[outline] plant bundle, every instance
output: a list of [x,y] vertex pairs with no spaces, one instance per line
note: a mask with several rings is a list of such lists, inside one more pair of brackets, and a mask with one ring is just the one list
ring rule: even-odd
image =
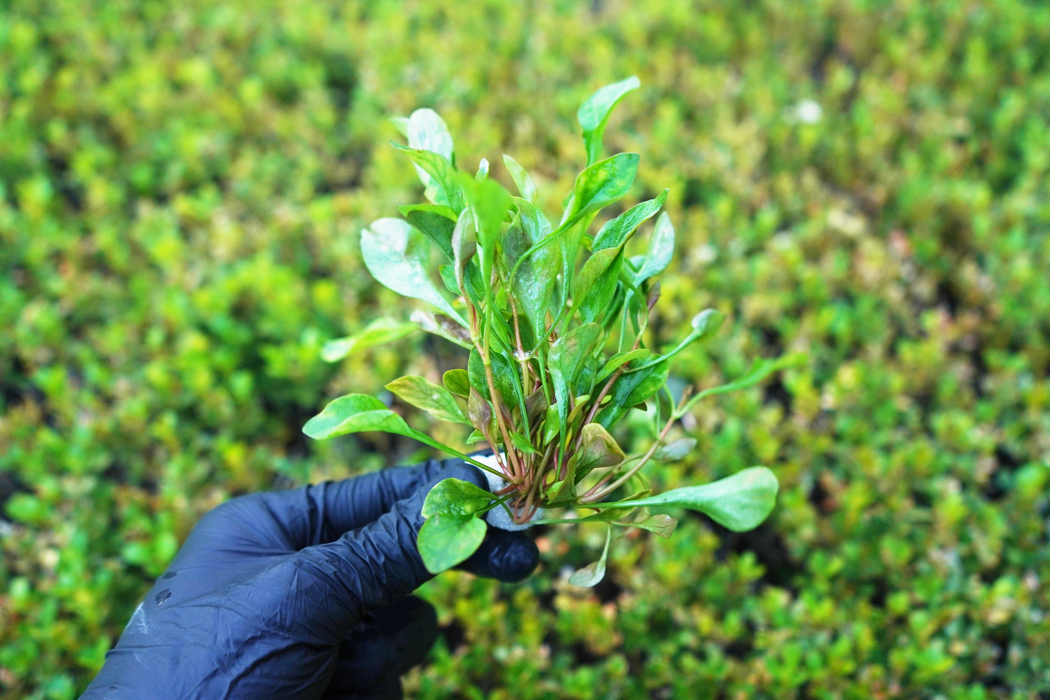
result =
[[[471,430],[465,444],[488,443],[493,459],[481,461],[408,426],[404,418],[374,397],[355,393],[335,400],[305,426],[306,435],[320,439],[361,431],[381,431],[409,436],[501,477],[493,494],[455,478],[438,483],[426,498],[418,546],[427,568],[436,574],[463,561],[478,548],[485,534],[484,513],[495,508],[505,509],[515,524],[605,522],[607,537],[602,559],[572,576],[577,585],[593,585],[603,577],[612,528],[641,528],[669,538],[677,522],[667,514],[650,514],[651,508],[685,508],[701,511],[732,531],[749,530],[764,520],[774,505],[778,482],[769,469],[755,466],[716,482],[653,495],[642,470],[649,462],[682,459],[697,442],[689,437],[665,443],[671,427],[705,397],[754,385],[784,363],[760,359],[740,380],[693,394],[688,388],[676,397],[667,385],[671,360],[690,345],[708,340],[722,325],[723,315],[711,308],[694,317],[689,331],[669,352],[657,353],[644,342],[650,315],[661,294],[657,277],[670,266],[676,234],[667,213],[660,213],[668,192],[630,208],[591,232],[600,210],[627,195],[638,169],[639,154],[621,153],[602,159],[602,137],[612,109],[639,82],[635,77],[598,89],[577,111],[588,163],[565,200],[561,216],[552,222],[537,206],[537,187],[529,173],[510,156],[503,155],[504,166],[518,193],[514,196],[491,176],[484,158],[474,177],[456,170],[452,139],[440,116],[426,108],[394,121],[409,145],[393,144],[413,161],[430,203],[400,206],[401,218],[380,218],[361,232],[362,259],[376,280],[400,294],[427,302],[435,309],[414,311],[410,323],[381,318],[356,335],[326,344],[324,358],[333,362],[356,350],[400,338],[420,328],[469,350],[465,368],[447,371],[440,386],[420,376],[400,377],[385,387],[404,402]],[[634,408],[652,415],[654,441],[642,452],[627,455],[612,434],[618,423]],[[645,223],[656,217],[644,255],[628,256],[626,246]],[[540,511],[562,510],[566,517],[535,519]],[[435,271],[430,263],[434,256],[442,259]]]

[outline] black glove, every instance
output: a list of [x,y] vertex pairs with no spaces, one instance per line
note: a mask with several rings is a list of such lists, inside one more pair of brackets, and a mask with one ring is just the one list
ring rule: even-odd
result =
[[[486,488],[486,480],[479,470],[456,459],[408,468],[395,468],[336,483],[331,482],[289,491],[254,494],[231,500],[204,516],[176,557],[136,611],[102,669],[82,697],[90,700],[205,699],[328,699],[401,698],[400,675],[422,661],[437,635],[436,616],[430,604],[408,594],[430,578],[416,549],[423,500],[433,484],[452,476]],[[539,561],[536,546],[526,535],[491,528],[483,545],[462,568],[507,582],[527,578]]]

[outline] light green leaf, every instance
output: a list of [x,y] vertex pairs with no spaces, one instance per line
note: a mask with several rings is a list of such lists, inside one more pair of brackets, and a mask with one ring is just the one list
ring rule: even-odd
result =
[[477,228],[477,241],[483,250],[482,259],[482,279],[487,281],[491,279],[501,227],[510,207],[511,199],[509,194],[496,180],[475,181],[465,177],[460,180],[474,215]]
[[392,218],[383,218],[374,222],[361,232],[361,249],[365,264],[375,279],[392,290],[402,295],[423,300],[435,305],[462,325],[466,326],[465,322],[430,280],[425,270],[426,252],[419,235],[407,222]]
[[395,142],[390,142],[394,147],[406,153],[420,170],[429,176],[429,183],[426,187],[426,197],[435,204],[449,206],[458,214],[465,208],[466,202],[457,177],[457,172],[449,160],[440,154],[427,150],[410,148]]
[[409,404],[426,411],[438,419],[455,423],[470,424],[451,392],[418,376],[404,376],[389,383],[384,387]]
[[641,528],[649,531],[664,539],[670,538],[676,528],[678,520],[666,514],[658,514],[646,518],[642,520],[629,523],[615,523],[622,526]]
[[437,574],[447,570],[467,560],[480,546],[485,537],[487,530],[486,523],[473,515],[464,516],[448,512],[441,512],[433,515],[425,521],[419,532],[417,546],[425,566],[430,573]]
[[405,117],[392,117],[388,119],[395,127],[401,135],[407,138],[409,133],[408,129],[409,119]]
[[455,394],[465,397],[469,396],[470,385],[467,371],[463,369],[454,369],[446,371],[443,375],[443,383],[446,389]]
[[608,307],[616,290],[616,286],[623,260],[623,249],[618,247],[598,251],[590,256],[583,266],[579,274],[575,277],[573,299],[582,320],[586,323],[594,322]]
[[411,314],[410,318],[420,330],[442,337],[462,347],[469,349],[473,347],[468,330],[447,316],[417,309]]
[[607,222],[595,236],[592,246],[592,251],[598,251],[622,246],[642,223],[658,213],[666,200],[669,190],[665,189],[657,198],[640,203],[619,216]]
[[641,86],[637,76],[631,76],[625,80],[600,88],[585,101],[578,110],[577,117],[582,129],[584,142],[589,164],[593,163],[600,158],[602,146],[602,137],[612,110],[625,94]]
[[642,282],[662,273],[668,268],[673,257],[675,246],[675,232],[668,215],[665,211],[658,218],[639,272],[635,276],[635,286],[641,285]]
[[326,342],[321,351],[321,358],[327,362],[335,362],[342,359],[352,353],[366,348],[398,340],[408,335],[416,330],[415,324],[403,322],[388,318],[378,318],[373,321],[362,331],[354,335]]
[[[406,134],[409,148],[431,152],[439,155],[451,163],[453,159],[453,142],[445,123],[437,113],[427,107],[413,111],[408,120]],[[426,170],[416,165],[417,174],[424,185],[429,187],[431,182],[431,176]]]
[[486,158],[482,158],[479,163],[479,167],[477,171],[475,176],[475,180],[482,180],[487,179],[489,171],[489,163]]
[[451,245],[451,238],[457,219],[456,212],[449,207],[438,205],[406,205],[398,207],[398,210],[410,224],[420,231],[442,251],[450,261],[454,258]]
[[330,402],[321,413],[308,421],[303,429],[304,433],[313,439],[324,439],[355,432],[378,431],[414,437],[417,432],[410,428],[400,416],[387,408],[382,402],[371,396],[360,394],[351,394]]
[[472,483],[454,478],[446,478],[434,485],[428,493],[422,507],[422,517],[428,518],[439,513],[451,513],[464,516],[472,515],[486,509],[493,499],[492,493]]
[[522,198],[531,203],[534,203],[537,193],[537,189],[533,180],[526,170],[509,155],[503,154],[503,161]]
[[513,198],[519,213],[516,221],[507,231],[503,240],[505,266],[509,269],[516,269],[512,282],[513,291],[521,311],[526,317],[536,337],[541,337],[545,329],[545,317],[561,263],[560,250],[554,246],[544,246],[522,261],[524,253],[551,234],[551,225],[544,215],[534,206],[524,199]]
[[603,579],[605,574],[611,536],[611,526],[607,526],[607,530],[605,543],[601,557],[598,561],[580,569],[573,573],[569,579],[569,584],[579,587],[593,587]]
[[601,505],[608,508],[648,507],[657,506],[680,507],[705,513],[716,522],[735,532],[741,532],[753,529],[763,522],[774,507],[779,486],[776,478],[767,467],[752,467],[707,485],[684,487],[646,498]]
[[559,338],[551,345],[548,357],[548,368],[553,381],[556,398],[556,405],[560,422],[564,426],[568,417],[569,390],[601,335],[601,328],[596,324],[590,323],[578,326]]
[[697,441],[695,438],[680,438],[661,447],[654,453],[654,457],[657,461],[666,462],[678,461],[686,456],[695,448]]

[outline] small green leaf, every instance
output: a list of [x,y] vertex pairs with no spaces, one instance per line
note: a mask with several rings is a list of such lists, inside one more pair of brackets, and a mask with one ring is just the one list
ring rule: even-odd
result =
[[457,177],[457,172],[449,160],[442,155],[428,150],[410,148],[394,142],[390,142],[394,147],[406,153],[420,170],[429,176],[429,183],[426,187],[426,196],[435,204],[449,206],[458,214],[465,208],[466,202]]
[[582,428],[581,435],[581,446],[577,455],[576,478],[577,482],[595,469],[618,466],[627,457],[616,441],[605,428],[596,423],[589,423]]
[[527,454],[538,454],[537,450],[532,445],[530,440],[519,432],[510,430],[511,439],[515,447],[520,451]]
[[611,392],[612,400],[608,406],[598,415],[597,422],[607,429],[611,429],[626,413],[629,408],[636,407],[644,402],[654,394],[666,383],[669,372],[669,362],[660,363],[637,371],[628,371],[618,378]]
[[361,232],[361,249],[365,264],[375,279],[385,286],[402,295],[423,300],[435,305],[462,325],[467,325],[431,281],[426,272],[426,250],[417,231],[406,222],[399,219],[383,218],[374,222]]
[[545,446],[551,442],[559,433],[562,424],[559,417],[559,405],[556,403],[547,407],[543,428],[543,445]]
[[493,499],[492,493],[472,483],[454,478],[446,478],[434,485],[428,493],[422,507],[422,517],[428,518],[435,514],[447,512],[464,516],[472,515],[487,508]]
[[440,420],[470,425],[451,392],[419,376],[404,376],[389,383],[384,387],[409,404],[426,411]]
[[636,76],[632,76],[624,80],[602,87],[590,96],[580,107],[576,115],[581,127],[589,164],[593,163],[600,158],[602,146],[602,137],[612,110],[621,99],[629,92],[639,87],[640,83]]
[[678,461],[688,455],[695,447],[697,443],[696,438],[680,438],[660,448],[654,453],[654,457],[657,461],[666,462]]
[[522,198],[531,203],[534,202],[537,194],[537,189],[533,180],[526,170],[509,155],[503,154],[503,161]]
[[467,371],[463,369],[454,369],[446,371],[443,375],[443,383],[446,389],[455,394],[465,397],[469,396],[470,385]]
[[639,528],[647,530],[662,538],[667,539],[671,537],[677,525],[678,520],[666,514],[658,514],[646,518],[642,520],[629,523],[618,523],[626,526]]
[[482,280],[492,280],[493,264],[496,258],[497,242],[500,237],[501,227],[507,215],[511,202],[510,194],[495,180],[474,181],[464,176],[460,180],[474,215],[477,228],[477,242],[485,252],[481,259],[482,263]]
[[668,215],[665,211],[658,218],[639,272],[635,276],[635,286],[641,285],[645,281],[665,271],[670,264],[673,257],[675,246],[675,232]]
[[486,440],[485,435],[481,432],[475,429],[470,434],[465,441],[465,445],[472,446]]
[[763,522],[774,507],[779,486],[776,478],[767,467],[752,467],[741,471],[731,476],[706,485],[679,488],[647,498],[600,505],[615,508],[661,506],[680,507],[705,513],[716,522],[735,532],[742,532],[753,529]]
[[437,574],[450,569],[468,559],[480,546],[485,537],[487,530],[486,523],[473,515],[464,516],[453,513],[441,512],[429,517],[419,531],[417,546],[425,566],[430,573]]
[[423,205],[406,205],[398,207],[399,211],[411,225],[420,231],[441,250],[450,261],[454,259],[451,243],[451,238],[457,219],[456,211],[446,206],[421,204]]
[[638,348],[638,349],[614,355],[605,365],[595,380],[600,382],[613,373],[616,369],[625,364],[637,360],[645,361],[652,353],[648,348]]
[[342,359],[352,353],[366,348],[398,340],[417,330],[413,323],[407,323],[388,318],[378,318],[373,321],[362,331],[354,335],[330,341],[323,346],[321,352],[322,359],[327,362],[335,362]]
[[475,176],[475,180],[479,181],[487,179],[489,171],[489,163],[486,158],[482,158]]
[[572,574],[569,579],[569,584],[580,587],[593,587],[603,579],[605,574],[611,536],[611,526],[607,526],[607,531],[605,543],[601,557],[598,561],[580,569]]

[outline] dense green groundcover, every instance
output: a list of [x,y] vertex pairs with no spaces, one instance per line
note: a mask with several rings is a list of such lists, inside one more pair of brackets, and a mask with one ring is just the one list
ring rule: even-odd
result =
[[[543,569],[527,583],[509,587],[451,572],[424,587],[446,631],[425,667],[406,678],[409,695],[421,698],[1045,698],[1050,691],[1050,378],[1050,10],[1035,0],[833,0],[520,2],[232,0],[10,0],[0,10],[0,698],[72,699],[95,672],[139,599],[201,514],[232,494],[354,474],[427,456],[417,442],[371,434],[312,444],[299,430],[327,399],[350,392],[375,393],[400,373],[436,378],[462,355],[420,334],[329,366],[318,355],[324,341],[355,331],[401,302],[366,274],[358,252],[360,227],[422,194],[409,162],[385,143],[398,133],[384,118],[428,105],[441,112],[463,154],[512,155],[536,177],[543,206],[554,212],[585,159],[573,119],[577,105],[597,87],[636,73],[643,85],[614,115],[607,148],[645,154],[629,206],[668,186],[679,245],[652,327],[652,346],[673,342],[702,308],[715,306],[729,319],[712,344],[683,353],[672,381],[709,386],[740,375],[753,357],[804,351],[808,363],[765,385],[697,407],[683,432],[700,440],[687,461],[650,472],[659,489],[712,480],[754,464],[769,464],[782,482],[778,508],[758,532],[734,536],[701,518],[685,516],[673,540],[631,535],[613,542],[607,580],[593,590],[568,587],[567,572],[597,556],[605,528],[540,532]],[[645,438],[645,421],[624,421],[622,442]],[[426,414],[409,409],[412,424],[426,426]]]

